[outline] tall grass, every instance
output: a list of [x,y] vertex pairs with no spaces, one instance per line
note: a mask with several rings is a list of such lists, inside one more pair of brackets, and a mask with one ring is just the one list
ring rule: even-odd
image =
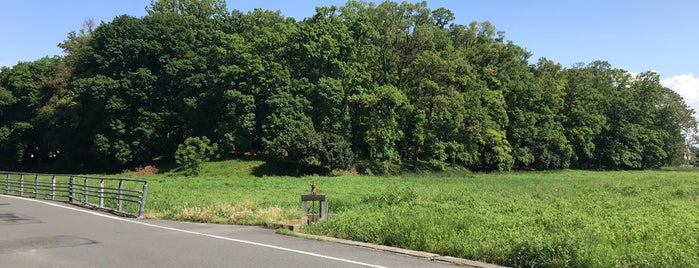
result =
[[154,217],[211,222],[253,224],[275,224],[299,217],[299,196],[308,192],[313,181],[317,184],[319,193],[327,194],[331,216],[327,224],[319,224],[306,228],[305,232],[413,249],[519,267],[699,267],[699,169],[613,172],[569,171],[483,174],[451,173],[425,175],[417,174],[388,177],[306,177],[300,178],[275,176],[255,177],[252,170],[264,163],[255,161],[208,162],[199,177],[185,177],[174,172],[142,177],[149,180],[148,214]]

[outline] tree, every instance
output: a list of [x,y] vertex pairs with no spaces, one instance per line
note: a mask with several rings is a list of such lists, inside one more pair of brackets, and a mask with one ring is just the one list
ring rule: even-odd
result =
[[285,92],[270,97],[266,103],[269,113],[264,121],[262,126],[263,138],[267,140],[272,140],[279,136],[291,126],[303,125],[305,126],[312,125],[310,118],[306,115],[306,111],[311,103],[302,96],[293,96],[292,94]]
[[289,126],[271,141],[267,142],[266,149],[266,155],[270,161],[295,164],[295,174],[300,175],[303,169],[313,166],[324,166],[331,170],[344,170],[349,168],[353,162],[354,157],[349,144],[342,136],[331,133],[319,133],[315,131],[311,125],[303,125],[295,124]]
[[691,151],[694,146],[699,143],[699,138],[697,126],[697,120],[695,116],[695,111],[687,105],[681,96],[670,89],[664,87],[663,92],[663,96],[655,123],[657,127],[666,133],[664,141],[664,149],[667,153],[668,157],[664,163],[671,165],[686,164],[691,158]]
[[406,96],[396,88],[392,86],[383,86],[378,88],[371,94],[367,94],[356,96],[354,100],[362,105],[370,112],[370,116],[368,124],[368,129],[365,135],[365,141],[367,145],[370,159],[379,167],[387,171],[390,164],[400,164],[400,155],[396,145],[399,140],[403,138],[403,132],[398,126],[398,116],[407,101]]
[[266,154],[271,161],[290,163],[296,165],[295,174],[300,175],[303,168],[306,168],[315,165],[319,165],[321,160],[324,156],[325,152],[323,146],[322,138],[311,126],[303,124],[304,125],[291,125],[286,128],[274,139],[267,143],[266,148]]
[[203,137],[190,137],[185,140],[184,143],[178,145],[177,151],[175,153],[175,159],[187,176],[195,176],[199,174],[202,168],[203,162],[208,161],[214,154],[218,148],[217,143],[213,143],[205,136]]
[[254,96],[244,94],[235,90],[226,90],[224,94],[225,107],[223,109],[224,113],[216,129],[214,130],[220,142],[223,155],[231,155],[234,151],[245,152],[252,148],[254,132],[256,124],[255,117],[255,103]]
[[340,81],[335,79],[321,78],[309,93],[312,106],[311,116],[316,127],[321,132],[327,132],[337,134],[343,136],[349,136],[350,122],[349,108],[346,98],[347,97]]
[[[12,94],[12,92],[4,88],[0,87],[0,108],[13,104],[16,100]],[[5,68],[7,67],[3,67],[4,70],[10,70]]]
[[601,166],[595,152],[597,146],[596,141],[607,123],[607,118],[605,113],[608,109],[608,101],[613,92],[612,76],[608,73],[613,71],[608,63],[597,61],[586,66],[580,64],[571,69],[566,70],[565,75],[567,82],[565,90],[565,97],[562,121],[566,137],[570,142],[574,152],[572,166],[579,168],[593,168]]
[[[561,120],[562,120],[561,112],[563,108],[565,83],[561,66],[542,58],[536,65],[532,66],[533,80],[529,86],[528,95],[517,95],[525,92],[515,89],[513,93],[519,91],[517,94],[507,94],[515,100],[508,101],[508,105],[513,106],[508,110],[511,121],[508,128],[508,138],[515,148],[515,157],[518,158],[518,149],[527,151],[524,155],[530,154],[531,158],[523,157],[521,151],[519,155],[520,165],[538,169],[555,169],[566,168],[570,165],[573,154],[573,149],[565,135]],[[522,161],[524,159],[530,159],[530,162]]]
[[48,142],[49,138],[45,135],[49,130],[60,127],[43,117],[43,111],[55,92],[48,81],[57,76],[57,66],[62,63],[63,58],[57,57],[50,58],[45,57],[36,61],[19,63],[11,68],[3,68],[0,74],[0,147],[5,152],[4,156],[0,156],[0,163],[7,168],[13,168],[26,167],[47,161],[54,156],[50,153],[58,151],[55,145]]
[[228,16],[228,9],[225,0],[152,0],[150,6],[146,9],[149,15],[168,13],[174,13],[184,15],[190,15],[201,19],[214,18],[222,18]]
[[59,45],[66,53],[65,57],[46,58],[0,69],[0,150],[0,166],[27,168],[51,163],[73,170],[80,167],[94,167],[94,171],[120,170],[130,166],[148,164],[156,159],[168,161],[188,137],[211,137],[225,158],[248,152],[267,152],[272,160],[295,163],[298,170],[315,164],[337,170],[350,166],[355,158],[372,162],[379,172],[394,168],[441,168],[462,166],[473,170],[504,171],[514,168],[537,169],[583,168],[643,169],[678,163],[694,143],[696,124],[694,113],[677,94],[660,86],[658,74],[631,75],[600,60],[566,69],[544,58],[530,65],[531,53],[505,38],[490,22],[474,22],[467,25],[453,24],[455,14],[443,8],[430,10],[426,3],[349,1],[343,6],[317,7],[314,15],[301,21],[282,16],[280,11],[229,12],[224,0],[153,0],[145,17],[121,16],[97,26],[90,20]]
[[352,164],[354,160],[354,155],[349,144],[343,136],[331,133],[323,133],[322,138],[323,149],[321,160],[322,165],[328,166],[332,170],[347,170]]

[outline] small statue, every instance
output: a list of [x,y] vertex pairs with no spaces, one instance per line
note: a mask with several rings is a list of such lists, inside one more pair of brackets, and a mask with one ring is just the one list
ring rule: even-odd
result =
[[314,181],[313,181],[311,185],[310,184],[311,188],[311,194],[314,195],[316,194],[316,185]]

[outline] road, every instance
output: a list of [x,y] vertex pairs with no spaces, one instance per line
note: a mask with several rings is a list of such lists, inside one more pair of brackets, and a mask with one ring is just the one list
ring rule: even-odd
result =
[[279,235],[272,230],[257,227],[193,223],[146,219],[123,218],[62,203],[0,195],[0,266],[5,267],[455,267],[450,264],[427,259],[343,244],[319,241]]

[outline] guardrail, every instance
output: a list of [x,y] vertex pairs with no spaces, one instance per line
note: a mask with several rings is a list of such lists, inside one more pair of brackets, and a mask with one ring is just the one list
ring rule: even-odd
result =
[[88,207],[108,210],[134,216],[141,217],[144,211],[147,191],[147,181],[124,178],[117,178],[95,177],[75,175],[51,174],[24,173],[0,171],[0,178],[4,178],[5,194],[29,197],[63,201]]

